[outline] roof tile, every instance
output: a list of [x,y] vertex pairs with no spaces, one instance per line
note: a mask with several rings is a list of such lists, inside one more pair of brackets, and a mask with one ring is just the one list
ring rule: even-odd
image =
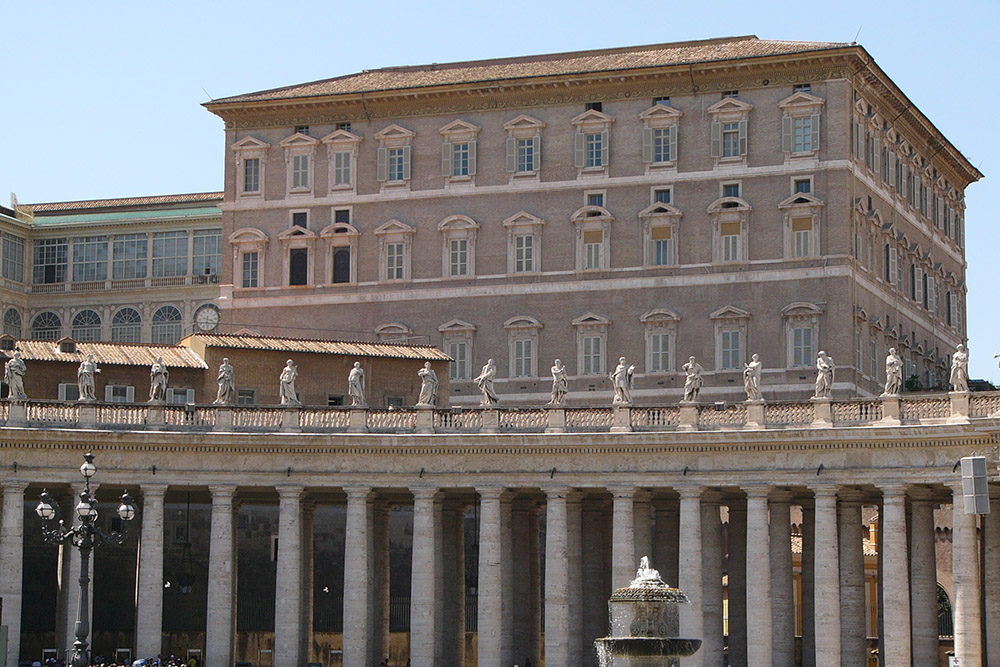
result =
[[[76,352],[60,352],[58,342],[43,340],[17,340],[16,349],[21,351],[23,359],[27,361],[49,361],[79,363],[91,353],[99,364],[132,366],[151,366],[157,357],[161,357],[166,367],[206,369],[208,365],[189,348],[183,346],[94,342],[76,342]],[[7,357],[13,356],[8,352]]]
[[367,357],[383,357],[435,361],[451,361],[450,357],[443,352],[431,346],[424,346],[369,342],[287,338],[251,335],[225,334],[195,334],[185,338],[183,342],[197,339],[207,347],[211,347],[330,354]]

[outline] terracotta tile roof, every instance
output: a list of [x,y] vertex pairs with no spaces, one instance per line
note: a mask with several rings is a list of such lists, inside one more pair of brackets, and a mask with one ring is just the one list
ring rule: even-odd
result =
[[[207,364],[195,353],[185,346],[94,342],[76,342],[76,352],[68,353],[60,352],[57,341],[27,340],[16,340],[16,349],[20,350],[25,361],[54,361],[78,364],[92,353],[99,364],[131,366],[151,366],[158,357],[162,357],[164,365],[173,368],[188,368],[207,369]],[[12,352],[6,351],[6,357],[12,356]]]
[[330,354],[365,357],[382,357],[437,361],[450,361],[450,357],[443,352],[431,346],[408,345],[357,341],[347,341],[287,338],[249,335],[210,334],[194,334],[181,341],[182,345],[194,339],[209,347]]
[[808,52],[845,47],[846,43],[764,40],[751,35],[685,42],[453,63],[381,68],[333,78],[218,99],[205,104],[210,108],[216,104],[248,102],[393,90],[431,86],[625,70]]
[[141,206],[148,206],[185,203],[214,202],[222,203],[223,192],[206,192],[200,193],[147,196],[124,198],[27,204],[19,204],[19,208],[25,210],[37,213],[63,211]]

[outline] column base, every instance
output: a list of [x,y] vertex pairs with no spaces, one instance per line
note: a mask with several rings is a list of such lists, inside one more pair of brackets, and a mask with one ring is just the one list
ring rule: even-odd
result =
[[814,406],[814,419],[810,426],[812,428],[827,428],[832,426],[832,399],[827,397],[814,397],[810,399]]
[[231,408],[227,406],[216,408],[215,413],[216,417],[213,431],[233,431],[233,413]]
[[679,404],[680,411],[679,418],[678,430],[683,431],[690,431],[697,430],[698,414],[698,404],[694,402],[681,400]]
[[566,432],[565,424],[566,418],[565,407],[561,405],[546,406],[547,426],[544,433],[562,433]]
[[26,411],[26,407],[24,403],[11,401],[8,408],[8,416],[6,422],[6,426],[15,426],[22,427],[27,426]]
[[747,430],[760,430],[765,428],[765,419],[764,414],[766,402],[762,399],[746,400],[747,414],[747,420],[743,428]]
[[367,410],[363,407],[352,407],[349,410],[349,419],[348,432],[353,433],[367,433]]
[[969,423],[970,407],[970,392],[966,391],[964,392],[949,392],[950,406],[950,415],[947,420],[948,423]]
[[898,394],[884,394],[880,396],[882,403],[883,418],[878,423],[885,426],[897,426],[901,424],[900,397]]
[[480,432],[486,434],[495,434],[499,432],[499,410],[494,407],[487,407],[482,410],[483,425]]
[[631,424],[631,404],[618,404],[613,406],[613,424],[610,430],[613,433],[630,432],[633,430]]
[[415,432],[419,434],[434,434],[434,406],[428,405],[418,405],[415,406],[416,414]]

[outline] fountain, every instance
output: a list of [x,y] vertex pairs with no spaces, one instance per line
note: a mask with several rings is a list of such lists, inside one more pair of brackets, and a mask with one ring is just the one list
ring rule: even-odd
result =
[[594,640],[600,667],[679,667],[681,658],[694,654],[701,646],[701,639],[679,638],[679,604],[690,602],[682,590],[670,587],[661,579],[659,572],[650,566],[649,558],[643,556],[636,577],[629,586],[615,590],[609,601],[610,636]]

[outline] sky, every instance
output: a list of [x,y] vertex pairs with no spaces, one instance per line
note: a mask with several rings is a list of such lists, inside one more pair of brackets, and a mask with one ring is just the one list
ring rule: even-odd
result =
[[200,106],[209,99],[326,78],[379,67],[525,55],[751,34],[770,39],[860,43],[906,94],[987,177],[967,190],[966,223],[970,375],[1000,384],[1000,370],[992,355],[1000,350],[1000,310],[991,296],[1000,275],[994,268],[1000,236],[986,203],[1000,198],[1000,156],[990,155],[1000,103],[1000,86],[996,85],[1000,46],[994,30],[1000,23],[1000,0],[879,0],[799,3],[758,1],[664,2],[635,0],[555,2],[545,0],[478,3],[385,0],[375,5],[296,0],[264,1],[76,2],[0,2],[0,86],[0,203],[7,205],[7,190],[26,203],[222,190],[225,152],[223,122]]

